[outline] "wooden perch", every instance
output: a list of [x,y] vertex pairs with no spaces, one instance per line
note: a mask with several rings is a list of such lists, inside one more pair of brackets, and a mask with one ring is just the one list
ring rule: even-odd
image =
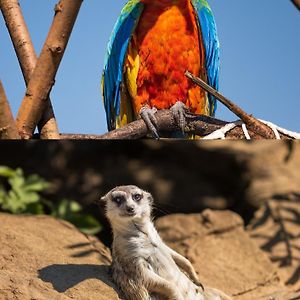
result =
[[[0,0],[0,7],[8,30],[15,49],[24,78],[26,85],[27,85],[37,62],[37,58],[31,38],[20,7],[18,0]],[[47,104],[39,124],[40,137],[43,139],[59,139],[59,133],[53,110],[52,105],[50,99],[47,99]]]
[[206,91],[211,94],[216,98],[231,111],[236,115],[247,125],[248,129],[252,129],[252,130],[266,139],[271,139],[275,137],[273,132],[269,127],[252,116],[243,111],[243,110],[231,101],[222,95],[214,89],[201,79],[197,77],[196,77],[191,73],[187,71],[185,74],[188,78],[192,80],[193,82],[201,87]]
[[[147,126],[143,120],[140,119],[130,123],[123,127],[107,133],[103,135],[79,134],[61,134],[61,139],[80,140],[88,140],[118,139],[122,140],[127,139],[137,139],[146,137],[149,132]],[[224,127],[225,125],[230,123],[209,117],[200,115],[196,115],[188,113],[186,117],[186,122],[185,133],[193,134],[204,137]],[[161,110],[156,113],[157,124],[159,132],[173,132],[179,130],[178,126],[173,117],[173,114],[168,110]],[[226,134],[226,138],[236,140],[245,139],[245,136],[240,124],[231,130]],[[250,137],[254,140],[264,139],[250,128],[249,133]],[[281,134],[281,139],[287,139],[292,138],[287,135]]]
[[18,134],[17,128],[10,108],[5,92],[2,83],[0,79],[0,132],[0,139],[18,139],[20,138]]
[[292,0],[293,4],[298,8],[299,11],[300,9],[300,0]]
[[55,81],[55,77],[64,53],[83,0],[61,0],[55,7],[55,15],[47,38],[43,47],[35,68],[29,81],[25,97],[23,99],[17,118],[17,127],[22,138],[29,139],[31,138],[35,129],[41,118],[47,104],[49,95]]

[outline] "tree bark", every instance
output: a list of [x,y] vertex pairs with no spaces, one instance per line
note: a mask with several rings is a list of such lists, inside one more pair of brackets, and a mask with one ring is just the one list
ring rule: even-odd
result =
[[[37,61],[37,58],[31,38],[26,24],[19,4],[18,0],[0,0],[0,7],[8,30],[15,49],[24,78],[26,84],[27,86]],[[39,124],[39,128],[40,134],[41,139],[59,139],[59,133],[52,106],[50,99],[47,99],[47,104],[45,109],[41,120]]]
[[35,128],[40,120],[43,113],[48,102],[48,98],[55,81],[55,77],[64,53],[75,22],[83,0],[61,0],[55,7],[55,16],[47,38],[27,87],[26,94],[23,100],[17,116],[17,127],[22,138],[27,139],[32,138]]
[[17,128],[10,108],[5,92],[2,83],[0,79],[0,139],[18,139],[20,138],[18,134]]

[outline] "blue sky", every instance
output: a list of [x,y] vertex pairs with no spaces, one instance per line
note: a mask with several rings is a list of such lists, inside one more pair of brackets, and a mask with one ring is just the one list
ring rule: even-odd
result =
[[[221,59],[220,92],[232,100],[248,112],[260,118],[271,121],[288,129],[300,132],[300,123],[299,119],[300,109],[300,14],[292,5],[289,0],[264,1],[260,0],[243,1],[239,0],[210,0],[209,2],[214,12],[218,28],[221,47]],[[52,91],[51,97],[58,123],[61,132],[70,133],[106,133],[106,121],[100,93],[100,82],[106,45],[114,24],[126,0],[92,0],[84,1],[76,23],[66,52],[57,75],[56,83]],[[16,115],[20,102],[24,95],[25,87],[18,63],[2,18],[0,22],[0,77],[5,87],[14,115]],[[36,49],[39,54],[53,18],[53,8],[57,0],[19,0]],[[216,117],[226,120],[234,120],[237,118],[219,103]]]

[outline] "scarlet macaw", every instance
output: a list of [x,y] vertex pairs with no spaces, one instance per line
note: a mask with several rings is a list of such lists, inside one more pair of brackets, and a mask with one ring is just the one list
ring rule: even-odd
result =
[[168,109],[175,107],[174,112],[178,114],[184,105],[194,113],[209,115],[213,116],[216,109],[216,100],[185,77],[184,72],[188,70],[204,79],[211,86],[218,90],[219,70],[219,44],[215,21],[211,10],[206,0],[129,0],[123,9],[111,36],[106,54],[102,82],[104,103],[107,119],[108,130],[112,130],[120,127],[134,120],[141,116],[156,136],[154,112],[158,109]]

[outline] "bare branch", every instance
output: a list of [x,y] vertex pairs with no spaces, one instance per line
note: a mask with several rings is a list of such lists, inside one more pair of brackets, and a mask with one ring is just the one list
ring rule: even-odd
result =
[[53,22],[35,68],[28,84],[26,94],[22,102],[17,118],[17,127],[22,138],[29,139],[32,137],[35,128],[40,120],[46,106],[49,95],[55,81],[55,77],[64,53],[75,22],[83,0],[61,0],[55,7],[55,14]]
[[[26,85],[28,84],[31,75],[35,67],[37,60],[37,58],[32,41],[21,10],[18,0],[0,0],[0,7],[8,30],[15,49],[24,78]],[[59,134],[58,129],[53,110],[50,99],[47,99],[47,105],[41,120],[39,126],[40,135],[42,139],[59,139]]]
[[300,9],[300,0],[292,0],[293,4],[298,8],[299,11]]
[[243,111],[243,110],[231,101],[230,100],[226,98],[214,89],[201,79],[197,77],[196,77],[191,73],[187,71],[185,74],[188,78],[192,80],[193,82],[201,87],[216,98],[231,111],[241,119],[248,127],[248,128],[252,128],[255,132],[263,137],[263,138],[270,139],[274,138],[274,134],[272,130],[267,126],[252,116]]
[[0,81],[0,139],[17,139],[21,138],[19,137],[15,122],[5,93],[1,80]]
[[[132,122],[121,128],[107,133],[103,135],[79,134],[61,134],[61,139],[68,139],[83,140],[90,139],[94,140],[103,139],[137,139],[145,137],[149,133],[146,125],[143,120],[139,119],[139,120]],[[208,135],[223,127],[229,123],[209,117],[200,115],[189,114],[186,118],[186,123],[185,132],[191,134],[203,137]],[[173,114],[168,110],[161,110],[156,113],[157,124],[159,132],[169,133],[179,130],[178,126],[173,117]],[[232,139],[236,140],[245,139],[245,135],[240,125],[227,132],[226,139]],[[263,139],[262,137],[250,129],[249,131],[250,137],[254,140]],[[288,135],[281,134],[281,139],[289,139]]]

